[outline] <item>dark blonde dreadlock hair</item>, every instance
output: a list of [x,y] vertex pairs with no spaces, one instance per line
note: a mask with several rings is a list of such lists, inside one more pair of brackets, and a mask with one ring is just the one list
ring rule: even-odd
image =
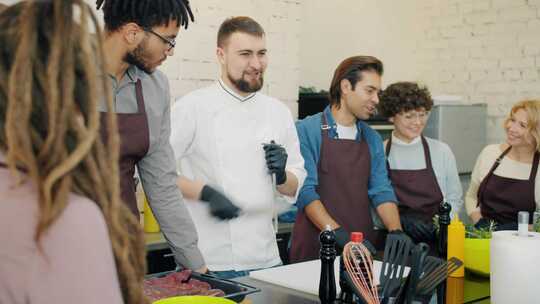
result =
[[[119,150],[119,138],[114,113],[107,116],[107,127],[111,131],[106,145],[101,141],[98,131],[100,126],[98,102],[105,98],[109,114],[113,112],[110,88],[105,77],[101,33],[95,17],[83,0],[45,0],[41,1],[25,1],[9,7],[0,14],[0,125],[0,151],[5,154],[10,171],[20,183],[28,181],[36,185],[39,192],[38,202],[39,212],[35,238],[38,245],[42,236],[60,216],[68,203],[68,195],[72,192],[92,199],[102,212],[106,221],[116,263],[117,271],[125,303],[148,303],[142,291],[142,281],[146,270],[142,232],[136,219],[120,200],[118,160]],[[97,35],[90,33],[93,27]]]

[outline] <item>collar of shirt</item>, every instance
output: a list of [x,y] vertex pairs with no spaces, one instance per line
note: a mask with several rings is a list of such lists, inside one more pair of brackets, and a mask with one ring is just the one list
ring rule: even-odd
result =
[[402,140],[395,136],[394,132],[392,132],[392,144],[396,144],[406,146],[410,146],[415,145],[421,141],[421,136],[418,136],[408,143]]
[[[330,109],[330,106],[327,106],[323,112],[323,114],[326,118],[327,122],[327,125],[323,125],[322,128],[327,128],[329,132],[328,133],[330,137],[335,139],[339,138],[337,131],[337,125],[333,117],[332,113]],[[357,130],[356,141],[360,140],[362,128],[361,127],[361,121],[357,120],[356,124]]]
[[238,94],[232,89],[224,83],[224,81],[220,78],[218,82],[223,91],[224,91],[229,95],[241,102],[244,102],[253,98],[256,94],[256,92],[254,93],[252,93],[245,97]]
[[126,71],[125,75],[122,79],[120,83],[119,84],[115,76],[108,73],[107,75],[114,81],[115,86],[120,87],[121,84],[130,83],[135,83],[140,77],[139,72],[142,72],[134,65],[130,65]]

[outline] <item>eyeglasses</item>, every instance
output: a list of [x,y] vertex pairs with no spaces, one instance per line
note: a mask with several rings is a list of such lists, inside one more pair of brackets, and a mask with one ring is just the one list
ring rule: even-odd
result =
[[168,45],[167,51],[168,51],[172,50],[175,46],[176,45],[176,41],[175,40],[166,38],[149,28],[143,28],[143,30],[152,34],[156,36],[162,40],[162,41]]
[[411,111],[407,112],[398,114],[401,115],[405,120],[410,121],[417,121],[415,120],[425,121],[427,120],[429,116],[429,112],[425,111]]

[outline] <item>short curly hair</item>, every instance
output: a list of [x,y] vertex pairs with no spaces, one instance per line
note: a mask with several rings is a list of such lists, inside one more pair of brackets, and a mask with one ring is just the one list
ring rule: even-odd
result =
[[422,108],[429,112],[433,106],[433,101],[430,92],[426,86],[421,86],[414,82],[398,82],[390,85],[379,94],[379,112],[383,115],[388,118],[392,117],[400,113]]

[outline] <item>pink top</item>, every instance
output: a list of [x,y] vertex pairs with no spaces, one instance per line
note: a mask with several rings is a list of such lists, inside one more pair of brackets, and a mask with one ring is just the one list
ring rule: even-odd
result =
[[41,240],[43,251],[39,251],[34,240],[36,225],[36,216],[38,209],[36,188],[28,183],[15,187],[13,178],[7,169],[0,167],[0,303],[22,304],[27,303],[76,303],[80,304],[93,303],[123,303],[115,266],[111,245],[103,215],[99,209],[91,200],[75,195],[70,195],[68,205],[62,214],[43,236]]

